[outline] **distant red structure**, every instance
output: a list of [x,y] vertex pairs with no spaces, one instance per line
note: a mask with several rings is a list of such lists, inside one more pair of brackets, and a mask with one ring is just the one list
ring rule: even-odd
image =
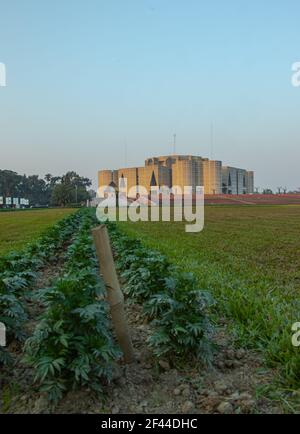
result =
[[280,194],[268,195],[262,194],[240,195],[224,195],[226,194],[218,195],[205,195],[205,204],[226,205],[260,205],[300,205],[300,193],[298,194]]

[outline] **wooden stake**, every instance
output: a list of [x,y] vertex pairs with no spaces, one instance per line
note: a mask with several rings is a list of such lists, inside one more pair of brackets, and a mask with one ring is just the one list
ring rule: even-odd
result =
[[108,232],[105,225],[102,225],[92,230],[92,231],[100,268],[107,291],[107,297],[111,312],[112,320],[117,338],[124,355],[124,360],[127,364],[133,362],[134,358],[134,354],[130,334],[127,323],[124,307],[124,296],[120,287],[118,277],[116,271],[113,257]]

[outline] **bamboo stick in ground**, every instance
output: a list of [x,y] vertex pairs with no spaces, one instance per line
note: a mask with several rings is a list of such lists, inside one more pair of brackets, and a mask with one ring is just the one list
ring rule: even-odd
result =
[[112,319],[117,339],[124,355],[124,359],[125,363],[130,363],[134,361],[134,353],[129,330],[127,323],[124,306],[124,296],[120,287],[118,277],[116,271],[113,257],[108,232],[105,225],[102,225],[92,230],[92,231],[100,268],[107,291],[107,296],[110,307]]

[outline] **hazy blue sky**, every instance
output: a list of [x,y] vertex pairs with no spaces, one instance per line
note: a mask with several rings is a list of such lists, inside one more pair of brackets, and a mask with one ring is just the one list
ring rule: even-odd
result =
[[[28,173],[59,174],[71,168],[95,180],[97,169],[143,164],[145,158],[157,154],[166,154],[172,152],[172,135],[177,132],[177,153],[189,153],[221,159],[223,163],[256,170],[255,186],[285,186],[292,188],[300,187],[299,171],[300,155],[300,88],[291,87],[291,64],[300,60],[300,2],[288,0],[185,1],[167,0],[100,0],[0,1],[0,61],[7,65],[7,88],[0,87],[0,167]],[[211,122],[214,126],[213,151],[210,145]]]

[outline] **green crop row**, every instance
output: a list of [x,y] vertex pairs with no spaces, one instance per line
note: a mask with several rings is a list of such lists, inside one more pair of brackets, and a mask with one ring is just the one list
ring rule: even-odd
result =
[[95,216],[87,211],[84,216],[81,228],[73,243],[69,246],[63,275],[55,281],[52,287],[40,290],[37,296],[45,304],[45,310],[32,337],[28,339],[25,345],[25,360],[35,369],[36,375],[35,380],[39,385],[41,391],[47,393],[50,401],[56,402],[61,399],[65,391],[79,387],[88,387],[101,394],[103,383],[108,383],[112,376],[113,361],[120,357],[121,353],[112,338],[105,299],[105,288],[99,274],[94,246],[91,235],[91,228],[96,222]]
[[[76,231],[81,218],[80,214],[76,213],[69,216],[58,223],[51,228],[38,240],[17,253],[12,253],[4,257],[0,257],[0,322],[4,324],[6,328],[6,340],[8,345],[14,339],[23,342],[26,337],[24,330],[24,325],[27,319],[27,314],[25,306],[25,299],[29,296],[29,292],[33,284],[37,278],[39,272],[47,263],[56,261],[56,254],[63,246],[68,241],[72,238],[74,231]],[[0,347],[0,363],[8,364],[12,361],[10,354],[4,347]]]
[[143,305],[144,315],[151,320],[153,332],[147,341],[158,357],[164,357],[174,361],[174,357],[183,361],[194,357],[207,363],[211,361],[214,347],[212,340],[213,329],[209,320],[208,311],[213,302],[211,295],[206,291],[199,288],[195,276],[191,273],[183,273],[169,262],[167,258],[158,252],[144,247],[139,240],[131,238],[122,233],[115,224],[108,223],[108,226],[117,265],[121,278],[125,281],[124,290],[127,295]]

